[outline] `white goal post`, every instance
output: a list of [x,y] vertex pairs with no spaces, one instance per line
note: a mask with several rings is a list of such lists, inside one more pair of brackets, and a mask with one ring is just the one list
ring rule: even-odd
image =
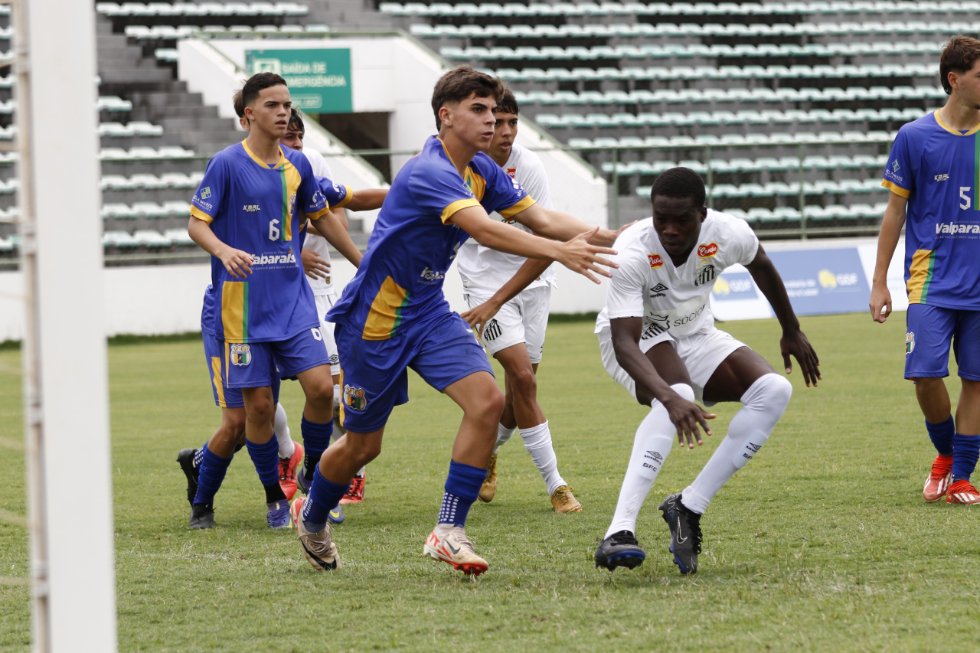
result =
[[34,651],[116,651],[117,643],[106,349],[103,320],[102,265],[95,14],[92,0],[6,0],[12,7],[17,138],[19,152],[21,265],[24,281],[26,320],[22,349],[33,621],[32,641]]

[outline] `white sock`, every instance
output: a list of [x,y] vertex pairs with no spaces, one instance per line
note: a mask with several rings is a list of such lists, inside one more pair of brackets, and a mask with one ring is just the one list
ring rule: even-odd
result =
[[[672,448],[676,433],[676,427],[671,421],[666,409],[657,399],[651,403],[651,410],[641,422],[636,431],[633,448],[621,488],[613,519],[604,537],[608,537],[614,533],[625,530],[635,534],[638,514],[657,476]],[[671,386],[673,390],[686,399],[693,401],[695,396],[692,388],[685,384],[676,384]]]
[[291,436],[286,413],[281,403],[277,403],[276,411],[274,421],[274,431],[278,442],[280,458],[290,458],[295,451],[295,444],[291,438]]
[[548,422],[526,429],[520,429],[520,434],[526,449],[531,456],[541,475],[547,487],[549,496],[554,492],[556,488],[566,483],[557,469],[557,459],[552,444],[552,439]]
[[499,447],[506,443],[511,438],[517,427],[507,427],[502,424],[498,424],[496,443],[494,449],[495,453]]
[[691,485],[682,491],[682,503],[691,511],[703,514],[712,498],[731,477],[749,461],[768,439],[777,422],[785,411],[792,394],[792,384],[784,377],[775,373],[768,373],[756,380],[740,399],[743,406],[730,422],[728,433]]

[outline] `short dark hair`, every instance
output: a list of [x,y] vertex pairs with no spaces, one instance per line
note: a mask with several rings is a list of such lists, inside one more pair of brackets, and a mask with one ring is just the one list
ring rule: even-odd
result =
[[242,89],[239,89],[234,93],[233,98],[233,103],[234,109],[239,119],[244,118],[244,110],[245,106],[243,98]]
[[264,89],[280,85],[289,87],[284,78],[277,74],[269,72],[261,72],[253,75],[246,80],[241,91],[243,108],[253,102]]
[[447,72],[438,80],[434,88],[431,102],[437,129],[441,129],[441,122],[438,116],[440,108],[448,103],[459,103],[474,94],[480,98],[491,97],[498,101],[502,95],[504,88],[502,82],[497,78],[464,65]]
[[700,175],[688,168],[682,167],[675,167],[662,172],[654,181],[650,193],[651,204],[658,195],[677,198],[692,198],[698,207],[703,207],[705,203],[706,193],[704,182]]
[[951,38],[944,48],[940,58],[940,65],[939,74],[942,87],[948,96],[952,91],[948,78],[949,72],[964,73],[971,69],[980,56],[980,40],[962,35],[958,35]]
[[507,113],[519,114],[519,108],[518,103],[513,93],[510,89],[505,87],[502,94],[497,102],[497,110]]
[[290,118],[286,129],[298,131],[305,134],[305,123],[296,108],[292,108]]

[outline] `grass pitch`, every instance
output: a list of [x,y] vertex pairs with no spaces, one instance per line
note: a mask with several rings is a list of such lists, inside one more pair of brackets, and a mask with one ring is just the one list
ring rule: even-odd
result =
[[[366,503],[348,508],[348,520],[334,530],[344,565],[338,572],[318,573],[309,568],[292,533],[272,532],[265,525],[263,496],[247,454],[238,456],[216,501],[216,529],[188,532],[183,477],[174,461],[178,448],[200,445],[218,424],[197,341],[113,345],[110,350],[119,648],[123,651],[358,651],[387,650],[694,651],[890,651],[973,650],[980,593],[980,513],[975,509],[921,502],[921,486],[933,456],[909,383],[902,380],[903,315],[877,326],[865,315],[806,318],[802,323],[822,360],[823,382],[808,390],[794,370],[794,400],[767,446],[720,492],[702,521],[705,539],[699,574],[681,578],[667,553],[668,531],[655,507],[666,494],[683,488],[708,458],[738,406],[718,405],[714,437],[693,453],[675,447],[641,514],[637,536],[649,555],[643,567],[611,573],[596,569],[591,556],[611,517],[636,426],[645,412],[603,373],[589,322],[553,323],[540,373],[539,398],[552,427],[561,469],[585,507],[580,515],[554,515],[537,471],[516,437],[500,452],[500,486],[494,503],[474,505],[467,530],[492,567],[475,582],[419,554],[437,513],[459,411],[452,402],[412,377],[411,402],[393,413],[382,456],[368,468]],[[0,585],[0,650],[28,650],[30,636],[29,587]],[[5,438],[21,438],[21,383],[18,351],[0,351],[0,421]],[[27,578],[28,544],[22,528],[0,521],[0,576]],[[22,514],[26,511],[23,453],[4,450],[0,465],[6,488],[0,510]],[[755,321],[722,325],[780,367],[776,321]],[[302,401],[298,385],[287,383],[282,396],[297,440]]]

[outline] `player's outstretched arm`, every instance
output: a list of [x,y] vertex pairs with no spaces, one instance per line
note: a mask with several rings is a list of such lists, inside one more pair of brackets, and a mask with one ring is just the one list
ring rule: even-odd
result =
[[311,221],[313,228],[321,235],[339,252],[356,267],[360,265],[362,254],[351,238],[349,232],[342,222],[335,217],[331,212],[319,218]]
[[708,435],[712,433],[707,421],[716,417],[696,404],[681,397],[659,373],[652,362],[640,349],[638,344],[640,339],[643,319],[639,317],[611,318],[610,325],[613,346],[617,361],[636,383],[638,397],[657,399],[663,404],[677,430],[678,442],[692,448],[703,443],[701,431]]
[[[575,237],[579,234],[596,228],[585,223],[569,214],[545,208],[539,204],[535,203],[513,217],[513,219],[543,237],[565,241]],[[611,246],[619,234],[619,230],[613,230],[599,227],[589,239],[592,245]]]
[[907,199],[895,193],[891,193],[884,214],[878,238],[876,262],[872,280],[869,307],[872,319],[877,322],[884,323],[892,310],[892,300],[887,284],[887,272],[899,239],[906,217]]
[[806,386],[815,386],[821,377],[819,369],[819,360],[812,346],[800,328],[798,319],[794,312],[784,285],[774,265],[760,244],[755,259],[746,266],[754,280],[771,305],[784,333],[780,340],[780,348],[787,375],[792,371],[791,355],[799,362]]
[[363,189],[355,191],[351,200],[344,207],[353,211],[367,211],[377,209],[381,207],[387,194],[387,189],[379,188],[373,188],[371,189]]
[[542,274],[551,265],[552,261],[548,259],[528,258],[514,275],[485,302],[473,308],[462,313],[461,317],[473,328],[477,330],[478,335],[482,336],[483,327],[500,309],[507,302],[518,294]]
[[587,239],[596,233],[597,228],[578,235],[566,242],[558,242],[530,234],[497,221],[491,220],[481,206],[470,206],[456,212],[448,220],[463,229],[484,246],[530,258],[544,258],[556,261],[598,284],[596,275],[608,277],[610,274],[607,269],[617,267],[615,263],[600,255],[605,254],[616,254],[612,249],[589,244]]
[[252,255],[244,251],[230,247],[218,238],[214,233],[209,224],[198,218],[190,217],[188,225],[188,234],[195,243],[210,254],[222,261],[225,268],[234,278],[245,278],[251,273]]

